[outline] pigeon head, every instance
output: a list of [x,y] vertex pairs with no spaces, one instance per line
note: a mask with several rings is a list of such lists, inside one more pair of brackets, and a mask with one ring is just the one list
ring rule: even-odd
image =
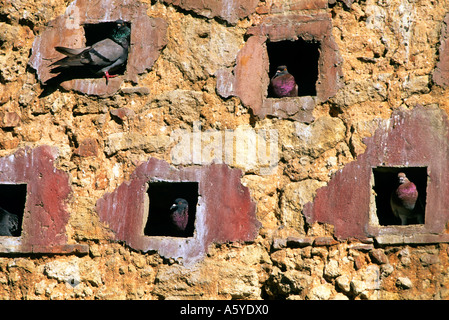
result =
[[400,184],[403,184],[409,182],[409,180],[406,176],[405,173],[401,172],[398,175],[398,179]]
[[288,72],[287,67],[284,65],[280,65],[282,66],[278,66],[276,70],[275,77],[285,74],[289,73]]
[[170,209],[172,210],[176,210],[181,211],[186,208],[188,207],[188,203],[185,199],[179,198],[177,198],[172,205]]
[[121,41],[125,40],[130,36],[131,32],[130,28],[128,27],[124,21],[119,19],[115,21],[116,26],[112,32],[111,38],[116,41]]

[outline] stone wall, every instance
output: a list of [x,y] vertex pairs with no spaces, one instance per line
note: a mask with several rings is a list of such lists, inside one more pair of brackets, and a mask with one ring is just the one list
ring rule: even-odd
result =
[[[80,1],[0,0],[0,190],[16,184],[27,185],[26,203],[21,214],[21,235],[0,237],[0,298],[5,299],[449,299],[449,275],[448,214],[443,192],[447,189],[448,105],[446,49],[449,2],[444,0],[345,1],[303,0],[217,1],[96,1]],[[81,46],[85,40],[84,25],[110,22],[121,17],[132,25],[131,48],[125,72],[106,84],[103,78],[75,79],[57,83],[47,69],[58,57],[54,45]],[[379,226],[373,182],[373,167],[424,168],[427,181],[426,218],[425,225]],[[312,62],[317,70],[316,96],[275,99],[267,95],[271,67],[267,45],[299,40],[319,44],[320,59]],[[198,185],[198,198],[193,237],[147,236],[144,231],[148,212],[148,184],[159,181],[170,183],[190,182]],[[0,206],[17,201],[0,195]]]

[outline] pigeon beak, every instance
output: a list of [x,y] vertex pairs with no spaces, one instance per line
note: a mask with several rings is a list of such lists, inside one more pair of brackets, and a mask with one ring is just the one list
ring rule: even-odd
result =
[[171,205],[170,210],[177,208],[177,205],[176,204],[172,204],[172,207]]

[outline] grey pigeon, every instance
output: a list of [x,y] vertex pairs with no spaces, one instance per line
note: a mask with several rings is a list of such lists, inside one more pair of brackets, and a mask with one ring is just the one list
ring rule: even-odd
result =
[[298,86],[296,83],[294,76],[289,73],[285,65],[280,65],[277,69],[276,73],[271,80],[270,85],[271,85],[271,89],[275,97],[279,98],[286,97],[291,97],[298,96]]
[[103,74],[106,78],[106,83],[112,76],[108,73],[117,69],[123,65],[127,60],[129,45],[129,38],[131,31],[129,27],[121,20],[116,20],[116,24],[109,37],[93,44],[92,46],[76,49],[57,46],[55,50],[67,56],[51,64],[57,67],[52,69],[52,72],[60,72],[75,67],[86,67],[96,74]]
[[18,216],[7,211],[0,207],[0,236],[13,236],[13,233],[18,230]]
[[186,229],[188,221],[188,203],[185,199],[179,198],[177,198],[174,203],[170,208],[171,212],[170,217],[173,224],[176,230],[180,231],[184,231]]
[[418,191],[416,185],[408,179],[406,175],[402,171],[398,175],[399,185],[397,189],[392,192],[390,199],[390,203],[393,213],[396,217],[400,218],[402,225],[407,225],[408,219],[415,218],[417,219],[418,223],[422,224],[424,222],[420,204],[418,201]]

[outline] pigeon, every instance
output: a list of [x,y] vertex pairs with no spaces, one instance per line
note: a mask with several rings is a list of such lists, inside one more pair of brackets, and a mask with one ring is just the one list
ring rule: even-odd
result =
[[282,66],[278,66],[275,74],[271,80],[270,84],[273,93],[275,97],[279,98],[286,97],[291,97],[298,96],[298,86],[296,83],[294,76],[289,73],[285,65],[280,65]]
[[13,233],[18,230],[18,216],[7,211],[0,207],[0,236],[13,236]]
[[90,71],[96,74],[103,74],[106,78],[106,83],[108,83],[109,78],[115,77],[115,75],[110,75],[109,72],[117,69],[123,65],[127,60],[129,45],[129,38],[131,31],[129,27],[121,20],[115,21],[115,26],[109,37],[93,44],[92,46],[76,49],[57,46],[55,50],[67,56],[53,63],[52,66],[57,66],[51,70],[54,72],[60,72],[75,67],[88,67]]
[[408,179],[404,173],[400,172],[398,175],[399,183],[399,187],[392,192],[390,199],[390,203],[393,213],[396,217],[400,218],[402,225],[406,225],[408,219],[413,218],[417,218],[418,223],[423,224],[423,217],[421,212],[419,212],[419,206],[417,206],[418,200],[418,193],[416,185]]
[[174,226],[177,231],[184,231],[186,228],[188,221],[188,203],[185,199],[179,198],[177,198],[174,203],[171,207],[170,210],[171,212],[170,217],[172,222]]

